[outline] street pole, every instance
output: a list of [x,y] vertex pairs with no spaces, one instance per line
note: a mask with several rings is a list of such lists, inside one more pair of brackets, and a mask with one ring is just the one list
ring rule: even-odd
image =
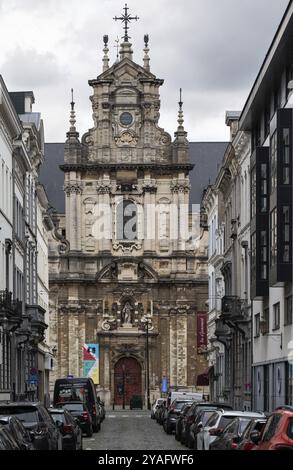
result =
[[146,355],[147,373],[147,407],[149,411],[151,409],[150,402],[150,379],[149,360],[149,327],[148,320],[147,318],[146,325]]

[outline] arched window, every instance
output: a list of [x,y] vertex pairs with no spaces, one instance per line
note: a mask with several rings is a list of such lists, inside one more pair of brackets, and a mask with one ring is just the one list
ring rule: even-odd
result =
[[118,204],[117,209],[116,217],[117,225],[117,240],[138,240],[138,210],[137,206],[133,201],[129,200],[123,200]]

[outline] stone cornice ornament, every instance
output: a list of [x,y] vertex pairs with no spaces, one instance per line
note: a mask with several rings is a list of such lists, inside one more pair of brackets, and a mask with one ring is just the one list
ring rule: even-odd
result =
[[72,194],[81,195],[83,191],[82,185],[78,183],[70,183],[66,185],[64,185],[63,189],[67,196],[69,196]]
[[144,192],[149,192],[153,193],[157,191],[157,181],[154,179],[150,179],[152,180],[145,180],[142,185],[142,188]]
[[187,181],[180,181],[180,180],[171,183],[171,191],[174,193],[185,193],[183,194],[189,193],[189,192],[191,188],[191,184]]
[[104,183],[98,183],[96,189],[98,194],[110,194],[112,188],[111,183],[106,183],[102,182]]

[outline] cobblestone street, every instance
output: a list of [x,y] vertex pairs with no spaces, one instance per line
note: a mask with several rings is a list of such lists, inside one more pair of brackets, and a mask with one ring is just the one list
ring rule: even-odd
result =
[[108,412],[99,432],[94,434],[92,438],[84,438],[83,446],[84,450],[184,450],[185,448],[175,440],[173,435],[167,435],[159,424],[154,420],[150,419],[150,412],[138,410],[131,411],[127,410],[114,411]]

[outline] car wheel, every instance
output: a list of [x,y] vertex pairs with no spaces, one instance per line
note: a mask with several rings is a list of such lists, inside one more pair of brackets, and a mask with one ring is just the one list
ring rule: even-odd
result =
[[92,437],[93,433],[93,428],[91,424],[88,428],[86,435],[87,433],[87,437]]

